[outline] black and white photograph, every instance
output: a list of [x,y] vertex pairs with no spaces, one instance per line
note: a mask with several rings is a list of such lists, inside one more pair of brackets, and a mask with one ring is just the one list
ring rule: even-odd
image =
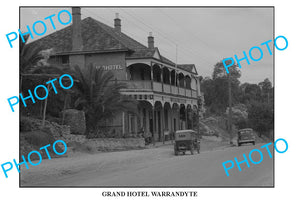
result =
[[249,187],[274,188],[274,164],[276,145],[274,135],[274,84],[275,54],[283,54],[288,44],[284,33],[274,35],[274,6],[256,6],[166,7],[103,7],[89,6],[49,7],[21,6],[19,10],[20,18],[20,33],[12,33],[7,37],[11,48],[19,44],[19,96],[8,97],[9,110],[19,111],[19,186],[33,188],[58,187],[133,188],[173,188]]
[[261,0],[243,1],[234,0],[186,1],[153,0],[149,1],[121,0],[99,1],[58,1],[16,0],[3,3],[3,8],[0,14],[0,52],[2,76],[0,80],[0,128],[1,132],[0,169],[1,212],[43,213],[68,212],[150,213],[157,212],[223,212],[237,213],[270,212],[274,213],[297,212],[299,184],[298,158],[300,147],[298,131],[299,110],[298,89],[300,74],[298,67],[300,45],[298,23],[300,17],[298,1]]

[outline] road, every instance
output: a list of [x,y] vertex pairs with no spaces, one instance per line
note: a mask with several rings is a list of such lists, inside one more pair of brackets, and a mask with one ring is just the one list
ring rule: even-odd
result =
[[[23,166],[21,172],[21,186],[102,186],[106,187],[119,186],[133,186],[138,187],[151,186],[172,187],[170,186],[202,187],[213,186],[217,187],[226,186],[273,186],[273,158],[270,158],[266,149],[260,149],[261,143],[256,145],[244,145],[240,147],[225,147],[212,150],[201,150],[200,154],[191,155],[188,152],[186,155],[174,156],[174,152],[171,145],[148,149],[106,153],[90,154],[83,154],[79,156],[47,160],[43,160],[41,164],[27,170]],[[249,153],[253,148],[262,150],[263,156],[263,161],[259,164],[255,165],[249,161],[250,167],[249,169],[245,163],[240,164],[242,171],[239,171],[236,165],[233,169],[229,170],[229,176],[227,176],[222,165],[223,161],[234,160],[235,157],[242,162],[244,152],[247,157]],[[255,152],[252,157],[254,161],[259,161],[259,154]],[[273,146],[270,146],[270,150],[273,150]]]

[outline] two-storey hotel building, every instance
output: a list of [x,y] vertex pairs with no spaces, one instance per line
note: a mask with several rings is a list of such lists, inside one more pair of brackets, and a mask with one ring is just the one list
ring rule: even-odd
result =
[[190,129],[196,126],[194,117],[197,116],[198,104],[198,100],[202,98],[200,94],[200,84],[197,71],[195,65],[191,64],[176,64],[160,54],[159,49],[154,44],[154,37],[149,33],[147,46],[140,43],[123,33],[121,29],[121,19],[116,15],[113,28],[92,18],[81,19],[81,9],[75,6],[72,10],[72,25],[55,32],[33,42],[32,45],[37,45],[41,46],[45,49],[52,49],[53,53],[50,58],[50,63],[62,64],[72,66],[78,65],[83,68],[90,63],[94,64],[98,67],[113,73],[116,80],[124,82],[128,85],[127,89],[122,90],[123,94],[128,95],[134,98],[138,101],[138,113],[120,112],[109,125],[117,135],[130,135],[134,136],[143,131],[145,135],[153,136],[155,141],[162,141],[170,139],[171,135],[177,130],[184,129]]

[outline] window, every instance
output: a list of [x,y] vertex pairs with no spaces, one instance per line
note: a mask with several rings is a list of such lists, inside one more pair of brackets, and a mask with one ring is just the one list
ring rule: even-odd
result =
[[60,58],[62,59],[62,64],[69,64],[69,56],[68,55],[64,55]]

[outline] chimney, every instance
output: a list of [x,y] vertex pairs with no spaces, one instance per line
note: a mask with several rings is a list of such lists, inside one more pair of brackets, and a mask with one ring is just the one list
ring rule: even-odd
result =
[[154,37],[152,36],[152,32],[149,32],[148,41],[148,48],[153,49],[154,49]]
[[79,51],[83,49],[81,30],[81,8],[79,7],[72,7],[72,51]]
[[119,17],[119,13],[114,14],[116,15],[116,18],[114,20],[114,27],[116,31],[121,32],[121,19]]

